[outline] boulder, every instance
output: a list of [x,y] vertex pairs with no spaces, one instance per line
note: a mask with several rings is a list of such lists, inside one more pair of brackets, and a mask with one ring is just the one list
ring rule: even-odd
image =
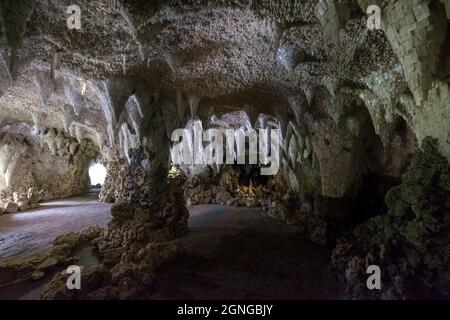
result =
[[6,213],[15,213],[19,210],[19,206],[15,203],[13,202],[9,202],[5,205],[4,209]]
[[30,203],[27,201],[21,201],[17,203],[18,207],[20,210],[21,211],[25,211],[30,209],[31,207]]

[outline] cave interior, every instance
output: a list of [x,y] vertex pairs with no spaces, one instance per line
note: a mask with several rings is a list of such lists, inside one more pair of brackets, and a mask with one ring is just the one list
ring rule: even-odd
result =
[[[0,298],[70,299],[449,299],[450,293],[450,0],[250,0],[166,1],[114,0],[0,0]],[[83,286],[74,290],[68,285],[69,266],[79,266]],[[382,287],[369,287],[367,271],[375,265],[382,274]]]

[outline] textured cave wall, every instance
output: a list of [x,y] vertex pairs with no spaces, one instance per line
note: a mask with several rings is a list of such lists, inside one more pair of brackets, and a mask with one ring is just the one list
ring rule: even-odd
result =
[[[272,69],[278,64],[273,80],[266,74],[259,74],[254,78],[277,82],[284,77],[283,70],[288,62],[291,81],[272,88],[275,99],[285,96],[276,104],[265,97],[252,104],[251,100],[263,92],[245,88],[245,84],[227,84],[227,79],[212,79],[203,84],[201,78],[209,79],[210,72],[191,61],[201,46],[199,38],[191,44],[192,50],[181,54],[172,48],[165,47],[158,62],[147,62],[147,66],[170,76],[175,90],[148,83],[153,92],[143,99],[144,85],[135,78],[145,79],[132,57],[127,60],[128,74],[107,74],[104,83],[88,82],[85,98],[79,92],[83,82],[66,71],[57,71],[55,84],[49,78],[50,72],[40,66],[33,82],[38,91],[37,100],[42,99],[43,105],[56,103],[61,110],[61,126],[76,136],[92,135],[102,152],[106,145],[112,148],[118,144],[124,159],[129,150],[139,148],[143,143],[146,122],[150,116],[146,114],[148,102],[163,105],[157,98],[164,95],[169,104],[176,105],[176,110],[166,106],[161,108],[167,112],[165,122],[179,121],[180,125],[190,116],[207,119],[211,113],[220,114],[224,105],[241,104],[233,107],[246,110],[253,123],[256,115],[263,109],[279,118],[285,139],[286,169],[292,189],[298,190],[300,184],[324,196],[341,197],[358,184],[365,165],[357,147],[356,135],[362,120],[353,114],[354,100],[359,95],[369,110],[376,130],[386,142],[391,142],[395,116],[403,117],[420,142],[426,136],[438,137],[442,154],[448,154],[447,129],[448,114],[445,110],[448,92],[447,83],[438,84],[443,75],[436,78],[445,36],[447,18],[441,14],[445,4],[428,7],[427,1],[419,1],[416,6],[404,1],[380,5],[387,14],[384,23],[384,38],[377,32],[369,33],[357,22],[361,15],[356,2],[312,1],[305,5],[305,13],[301,13],[302,4],[287,5],[282,1],[278,4],[254,6],[257,35],[266,33],[273,37],[264,47],[265,53],[288,52],[288,56],[274,54],[275,60],[269,64]],[[357,82],[361,79],[351,79],[351,73],[360,73],[362,68],[346,67],[345,61],[354,63],[367,48],[358,47],[378,41],[385,41],[377,44],[382,55],[383,71],[377,71],[372,68],[373,61],[368,61],[370,72],[363,70],[362,84]],[[127,30],[140,47],[139,52],[151,50],[144,30],[155,31],[146,24],[141,25],[146,16],[137,14],[136,7],[132,6],[121,12],[126,18]],[[304,157],[318,160],[317,167],[320,171],[320,187],[304,184],[304,177],[311,174],[302,169],[301,161]],[[225,19],[218,15],[217,26],[228,27],[227,14],[233,15],[239,21],[252,14],[237,6],[236,11],[224,11]],[[89,104],[101,106],[102,120],[84,124],[92,114]],[[159,19],[172,22],[182,18],[167,9],[151,23],[159,24]],[[408,32],[399,30],[405,24],[412,28],[419,22],[424,35],[408,37]],[[199,88],[192,88],[182,81],[190,71],[199,74],[194,82]],[[376,81],[389,78],[394,74],[397,90],[392,90],[385,81],[380,85]],[[351,166],[355,172],[340,181],[333,171],[345,172]],[[161,7],[146,6],[142,13],[155,14]],[[319,35],[320,41],[314,41],[306,36],[308,32]],[[40,113],[31,109],[31,117],[39,123]],[[399,38],[403,46],[414,46],[415,52],[395,44]],[[239,68],[245,67],[241,64],[233,54],[230,59]],[[429,52],[422,47],[427,41],[434,44]],[[406,12],[401,26],[395,25],[402,16],[397,11]],[[220,12],[212,3],[205,11]],[[110,67],[123,69],[114,58]],[[306,20],[306,26],[296,26],[298,20]],[[394,54],[383,52],[388,45],[392,48]],[[420,79],[421,90],[417,89],[415,78]],[[251,82],[253,70],[244,79]],[[366,4],[362,2],[358,5],[365,11]],[[227,88],[222,96],[218,88]],[[281,87],[290,87],[286,95]],[[216,60],[225,59],[219,52]],[[42,14],[38,5],[35,15]],[[163,34],[171,38],[171,30]],[[200,9],[198,19],[204,19]],[[195,25],[195,19],[185,23]],[[17,37],[24,37],[23,32],[18,32]],[[424,105],[416,112],[417,104]],[[63,7],[54,5],[54,11]],[[416,61],[411,59],[416,56],[421,58]],[[403,144],[396,149],[406,149]],[[323,33],[316,22],[323,26]],[[379,170],[393,171],[386,167]],[[330,134],[338,136],[330,140]],[[203,63],[212,63],[210,58]],[[333,41],[326,39],[327,33]],[[339,132],[332,131],[333,125]],[[187,11],[192,4],[186,4]]]
[[[411,135],[408,131],[413,133],[418,144],[411,166],[405,171],[405,163],[398,163],[391,172],[396,174],[406,172],[401,179],[401,184],[391,189],[385,197],[389,212],[371,219],[355,228],[348,237],[340,238],[333,254],[333,263],[345,276],[351,296],[389,299],[448,296],[448,245],[447,235],[449,206],[447,196],[449,148],[448,74],[445,70],[448,58],[445,41],[448,23],[445,16],[444,3],[448,8],[448,2],[408,1],[395,1],[382,5],[384,18],[383,30],[400,62],[392,71],[370,75],[364,79],[369,89],[361,92],[360,96],[370,113],[376,132],[380,137],[384,148],[392,154],[386,158],[408,159],[411,152]],[[361,281],[367,265],[378,264],[387,275],[381,292],[368,292]],[[364,10],[368,2],[359,1]],[[409,151],[405,154],[405,147],[398,143],[408,146]]]
[[78,292],[68,291],[64,283],[64,278],[59,275],[55,276],[45,289],[42,298],[47,299],[89,298],[128,299],[142,298],[155,279],[155,272],[164,263],[178,256],[182,250],[179,244],[170,241],[187,233],[187,220],[190,214],[185,206],[182,188],[182,181],[168,175],[169,144],[166,128],[160,125],[163,121],[161,110],[150,110],[151,116],[145,129],[152,133],[144,146],[127,152],[125,160],[121,162],[115,161],[107,164],[108,176],[99,197],[105,201],[116,201],[111,210],[112,220],[94,241],[99,250],[102,262],[99,266],[83,271],[83,278],[100,280],[98,286],[90,286]]
[[123,178],[125,175],[126,165],[124,165],[124,160],[119,158],[113,159],[108,159],[108,162],[104,164],[107,174],[105,181],[103,185],[99,194],[99,200],[109,203],[114,203],[119,199],[121,190],[123,189]]
[[[448,27],[448,19],[445,15],[444,3],[448,8],[448,4],[444,1],[442,5],[437,1],[398,1],[386,5],[383,9],[385,19],[384,24],[384,32],[399,60],[404,78],[408,85],[407,89],[398,81],[398,77],[394,73],[375,75],[380,78],[368,82],[368,86],[377,97],[377,104],[384,109],[385,121],[392,123],[393,115],[397,114],[401,115],[415,134],[419,144],[425,137],[429,136],[437,139],[440,152],[449,159],[448,127],[449,119],[449,114],[446,110],[449,100],[448,71],[444,70],[449,57],[444,48],[448,47],[446,36]],[[389,97],[389,91],[394,94]],[[362,99],[366,102],[371,99]]]
[[[402,177],[401,184],[391,189],[386,195],[386,202],[389,209],[387,214],[375,217],[358,226],[349,234],[339,239],[336,247],[333,252],[333,265],[341,271],[340,274],[347,282],[350,295],[356,297],[396,299],[432,297],[437,298],[448,297],[450,288],[449,267],[449,215],[450,205],[448,197],[449,187],[449,162],[437,151],[436,142],[426,138],[421,151],[417,149],[410,167]],[[381,291],[376,293],[367,291],[362,280],[366,278],[365,269],[372,264],[379,265],[383,272],[383,286]]]
[[4,0],[0,5],[0,22],[2,29],[2,34],[4,34],[8,45],[6,52],[8,70],[11,76],[15,77],[16,75],[18,50],[21,46],[23,37],[26,31],[26,24],[32,13],[35,2],[34,0],[30,1],[18,1]]
[[[283,133],[283,177],[288,183],[289,189],[283,188],[295,198],[312,199],[312,205],[305,206],[315,215],[328,214],[322,211],[332,211],[329,217],[350,215],[351,207],[367,199],[360,194],[368,191],[361,188],[368,178],[374,176],[391,182],[380,184],[381,193],[394,183],[406,169],[412,156],[415,140],[420,143],[426,136],[437,138],[440,151],[448,157],[448,115],[446,111],[448,86],[437,71],[443,46],[447,20],[443,17],[439,6],[429,6],[427,1],[419,1],[415,7],[412,3],[399,1],[394,4],[379,3],[387,17],[383,22],[384,30],[368,33],[356,24],[354,16],[358,16],[358,5],[353,2],[333,4],[328,11],[320,1],[315,12],[336,47],[332,52],[343,51],[334,58],[321,52],[322,48],[300,48],[289,39],[292,35],[285,29],[275,32],[279,38],[276,43],[284,50],[290,52],[288,56],[280,55],[282,67],[288,66],[291,78],[307,64],[316,63],[323,57],[312,59],[313,54],[323,55],[330,59],[326,67],[329,75],[319,77],[319,81],[301,87],[299,92],[270,110],[278,120]],[[113,125],[121,118],[129,123],[122,130],[121,144],[138,147],[135,137],[143,136],[140,130],[128,130],[146,124],[145,115],[121,108],[133,90],[131,82],[122,80],[111,89],[111,117]],[[181,95],[177,90],[176,108],[179,120],[197,116],[201,119],[210,114],[204,98],[195,92]],[[336,65],[345,65],[339,59],[346,61],[361,59],[367,52],[358,47],[358,41],[378,44],[383,60],[368,61],[369,69],[359,68],[346,70]],[[216,201],[226,203],[234,199],[228,195],[214,200],[207,193],[204,199],[194,199],[193,203]],[[351,71],[362,72],[359,83],[350,83],[346,73]],[[245,105],[240,108],[245,110],[250,119],[255,119],[255,111]],[[415,36],[419,31],[413,31],[409,37],[402,28],[424,30],[422,36]],[[354,32],[359,32],[364,35],[355,43]],[[212,180],[208,177],[197,179],[206,185]],[[430,51],[424,49],[424,43],[434,43]],[[220,107],[213,106],[213,113],[221,115]],[[363,11],[368,6],[363,3],[358,4]],[[222,96],[228,106],[230,97]],[[400,37],[402,46],[395,44]],[[374,63],[378,63],[378,68],[371,68]],[[196,191],[196,182],[190,181]],[[322,20],[322,13],[329,15]],[[311,46],[318,45],[304,40]],[[403,17],[401,25],[396,22]],[[176,72],[176,68],[172,66],[171,72]],[[167,121],[172,121],[167,114]]]
[[86,140],[80,143],[63,132],[51,129],[46,132],[36,136],[19,134],[2,133],[0,146],[1,152],[1,171],[2,181],[0,202],[7,211],[26,210],[35,205],[40,201],[44,200],[68,197],[82,193],[88,190],[90,186],[88,171],[90,161],[94,158],[98,151],[92,143]]

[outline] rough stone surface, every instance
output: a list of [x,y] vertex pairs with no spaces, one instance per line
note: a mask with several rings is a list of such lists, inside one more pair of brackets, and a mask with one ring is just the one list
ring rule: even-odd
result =
[[[25,211],[36,206],[39,201],[67,197],[85,192],[90,188],[90,182],[88,174],[89,164],[95,157],[98,149],[90,142],[86,140],[79,143],[64,132],[52,129],[37,136],[31,134],[32,128],[25,125],[15,129],[5,127],[0,134],[0,174],[2,178],[0,182],[0,203],[4,203],[12,208],[18,208],[14,212],[18,209]],[[15,133],[6,131],[10,129],[20,131]]]
[[[449,265],[449,223],[448,214],[450,207],[448,195],[450,189],[449,180],[450,163],[436,151],[436,143],[428,139],[424,141],[423,151],[417,151],[409,169],[402,177],[401,184],[389,190],[385,197],[389,210],[387,214],[374,217],[354,229],[349,236],[339,239],[333,253],[333,264],[339,269],[345,271],[349,292],[354,295],[389,299],[410,298],[417,298],[429,296],[437,297],[448,297],[450,292]],[[368,291],[360,280],[366,277],[365,269],[372,264],[379,265],[383,273],[383,289],[376,293]]]

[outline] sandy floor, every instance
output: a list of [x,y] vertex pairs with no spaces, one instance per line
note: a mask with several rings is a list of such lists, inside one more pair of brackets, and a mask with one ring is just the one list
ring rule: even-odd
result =
[[[333,280],[328,269],[330,253],[328,250],[300,240],[296,227],[276,222],[259,209],[238,208],[219,205],[190,206],[189,235],[182,239],[189,252],[186,255],[164,267],[158,272],[158,280],[149,292],[147,298],[154,299],[337,299],[341,297],[340,284]],[[13,256],[26,255],[48,249],[55,236],[72,231],[78,231],[93,225],[104,226],[110,219],[110,205],[96,202],[96,193],[83,196],[45,203],[38,209],[22,213],[0,216],[0,259]],[[34,284],[31,280],[0,289],[0,299],[36,299],[47,278],[39,282]]]
[[0,261],[7,258],[32,255],[37,252],[46,250],[51,247],[51,243],[57,236],[71,232],[77,232],[89,227],[97,225],[101,227],[105,226],[111,218],[110,211],[111,204],[97,202],[97,193],[90,193],[82,196],[41,203],[39,208],[33,210],[11,214],[5,214],[0,216]]

